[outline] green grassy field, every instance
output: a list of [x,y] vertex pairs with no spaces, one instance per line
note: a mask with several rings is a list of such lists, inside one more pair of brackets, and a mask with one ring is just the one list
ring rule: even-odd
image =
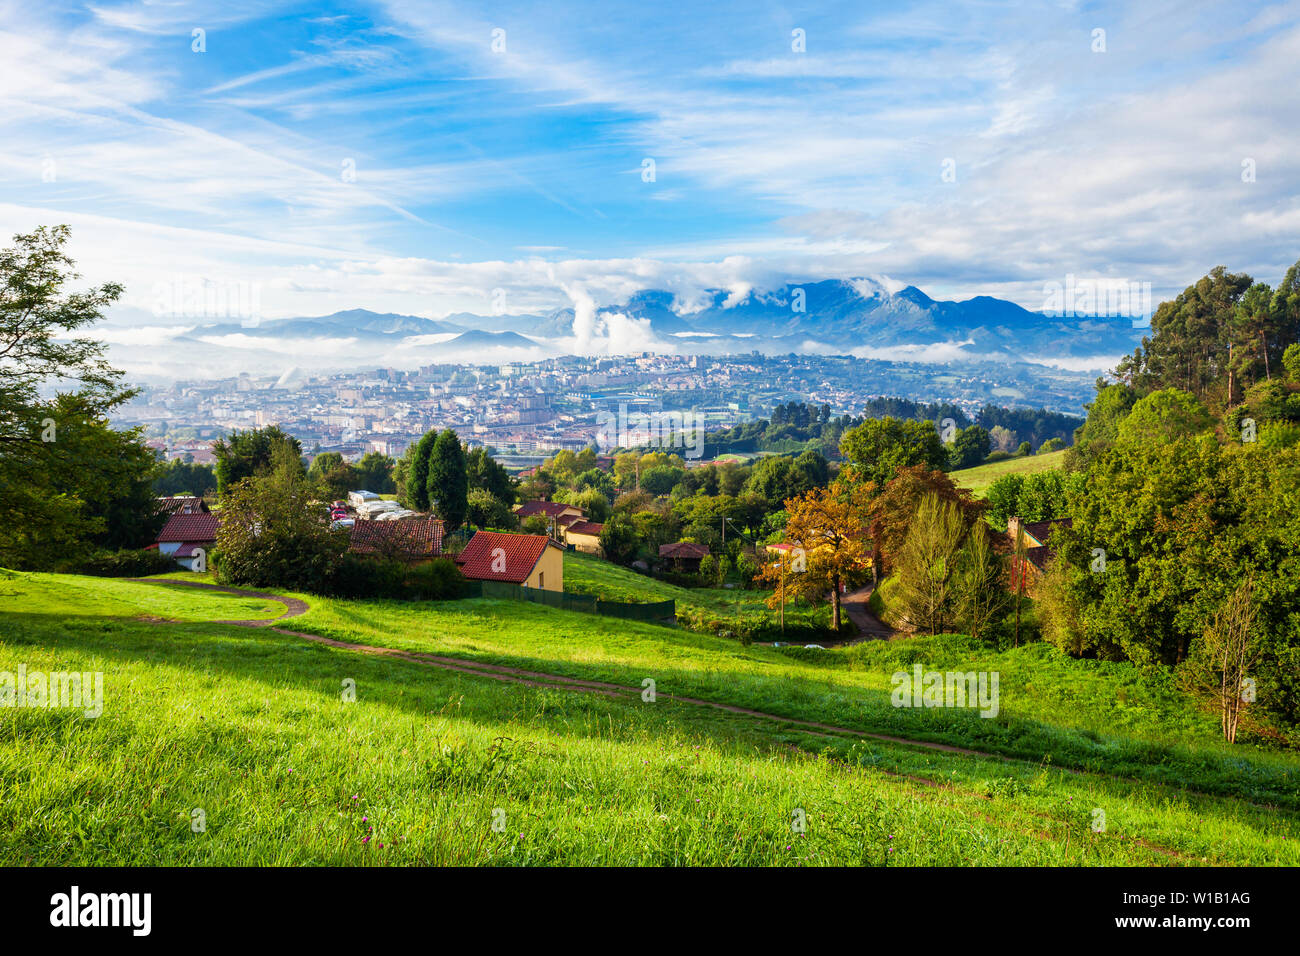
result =
[[[564,591],[593,595],[605,600],[631,602],[648,602],[674,600],[679,608],[688,608],[721,618],[758,618],[769,622],[775,619],[777,612],[767,607],[765,601],[771,592],[763,590],[746,590],[739,588],[685,588],[638,573],[599,558],[574,551],[564,553]],[[829,627],[829,608],[797,605],[792,601],[787,604],[786,615],[787,622]]]
[[1032,455],[1020,458],[1015,458],[951,472],[950,477],[957,486],[968,490],[976,497],[983,497],[989,486],[1003,475],[1015,473],[1026,474],[1058,468],[1064,463],[1065,449],[1043,455]]
[[[276,631],[210,623],[217,619],[266,618],[267,602],[155,584],[43,575],[0,579],[0,669],[104,671],[105,711],[97,720],[58,710],[0,708],[0,864],[332,864],[615,864],[804,865],[1300,863],[1295,758],[1216,743],[1213,720],[1194,711],[1170,689],[1118,665],[1080,665],[1037,646],[999,655],[954,637],[859,645],[839,651],[774,650],[677,630],[518,603],[480,600],[435,604],[310,600],[313,608],[284,627],[337,639],[611,681],[634,688],[653,676],[661,696],[653,703],[514,684],[316,644]],[[942,710],[902,711],[888,705],[889,672],[921,660],[934,667],[999,668],[1003,711],[994,721]],[[854,728],[953,742],[1022,759],[943,752],[806,729],[670,700],[669,694],[688,695]],[[355,681],[356,702],[342,700],[344,680]],[[1093,832],[1094,810],[1105,811],[1106,831]],[[204,832],[191,829],[193,810],[204,812]],[[791,828],[799,810],[808,823],[803,834]]]

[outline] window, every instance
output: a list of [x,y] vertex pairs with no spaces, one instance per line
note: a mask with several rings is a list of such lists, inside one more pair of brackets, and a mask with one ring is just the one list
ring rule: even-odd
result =
[[539,572],[538,579],[538,588],[544,588],[544,572]]

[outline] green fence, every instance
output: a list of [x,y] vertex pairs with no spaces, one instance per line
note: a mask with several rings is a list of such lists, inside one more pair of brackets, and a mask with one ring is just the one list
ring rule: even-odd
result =
[[675,601],[648,603],[631,603],[603,601],[589,595],[566,593],[534,588],[526,588],[516,584],[491,581],[469,581],[466,596],[505,600],[529,601],[561,609],[659,623],[676,622]]

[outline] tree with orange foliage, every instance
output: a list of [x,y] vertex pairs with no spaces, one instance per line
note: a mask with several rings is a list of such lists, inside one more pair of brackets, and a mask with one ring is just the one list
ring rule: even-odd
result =
[[[832,628],[838,632],[841,621],[840,589],[842,584],[864,571],[870,565],[869,540],[863,518],[863,495],[847,483],[837,481],[830,486],[812,490],[802,496],[786,500],[784,504],[788,516],[785,529],[786,540],[793,548],[791,555],[764,566],[760,575],[766,582],[778,586],[784,578],[784,590],[817,598],[823,596],[829,587],[832,595]],[[771,608],[784,596],[775,592],[767,602]]]

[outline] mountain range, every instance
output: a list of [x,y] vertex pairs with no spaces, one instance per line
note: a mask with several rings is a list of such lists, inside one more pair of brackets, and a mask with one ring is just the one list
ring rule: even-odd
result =
[[859,278],[788,284],[774,290],[713,290],[686,304],[666,290],[641,290],[620,305],[504,315],[453,314],[441,319],[351,309],[323,316],[240,322],[234,320],[176,328],[168,341],[153,345],[184,348],[188,365],[201,364],[222,375],[222,369],[254,370],[267,363],[282,369],[288,356],[298,366],[319,369],[375,364],[408,367],[434,363],[519,361],[564,354],[622,354],[653,351],[708,355],[737,354],[850,354],[865,358],[936,363],[961,362],[1025,362],[1081,369],[1108,369],[1139,343],[1142,332],[1128,317],[1058,316],[1029,310],[1009,301],[981,295],[961,302],[934,300],[916,287],[879,279]]

